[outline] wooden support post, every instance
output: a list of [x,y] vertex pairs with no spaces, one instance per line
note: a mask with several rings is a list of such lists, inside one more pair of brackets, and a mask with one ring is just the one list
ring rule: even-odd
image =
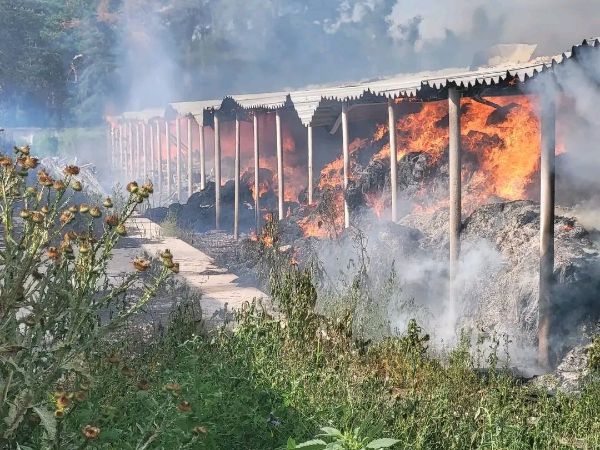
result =
[[277,155],[277,162],[278,184],[278,216],[279,220],[283,220],[285,216],[284,207],[284,177],[283,156],[282,133],[280,110],[276,110],[276,133]]
[[161,130],[160,121],[157,121],[156,124],[157,130],[156,128],[157,154],[157,162],[156,160],[157,168],[156,166],[157,172],[157,180],[158,190],[161,196],[164,191],[163,189],[162,170],[162,151]]
[[236,113],[235,124],[235,151],[234,174],[234,238],[237,239],[239,238],[239,223],[240,189],[240,123],[238,115]]
[[204,127],[201,118],[199,124],[199,135],[200,157],[200,190],[204,190],[206,186],[206,178],[205,155],[205,144]]
[[115,130],[112,124],[109,124],[108,128],[107,133],[108,140],[107,145],[109,152],[110,161],[111,169],[114,173],[116,166],[116,155],[115,134]]
[[146,124],[142,122],[141,126],[142,130],[142,142],[143,164],[143,179],[147,179],[148,177],[148,151],[147,140],[146,136],[147,132]]
[[541,192],[540,205],[540,259],[538,335],[538,362],[541,367],[548,369],[555,363],[552,359],[550,342],[552,294],[554,278],[554,222],[555,200],[555,162],[556,130],[555,126],[556,116],[556,107],[553,99],[543,98],[541,102],[541,142],[540,183]]
[[349,146],[347,101],[342,103],[342,128],[343,160],[343,181],[344,203],[344,225],[346,229],[350,226],[349,207],[346,196],[349,180],[350,161],[349,160]]
[[119,171],[121,178],[123,177],[125,168],[125,161],[126,161],[124,153],[124,141],[123,137],[124,131],[124,126],[123,124],[119,124],[118,130],[119,146],[119,162],[120,164]]
[[141,154],[140,131],[140,126],[139,122],[136,122],[135,127],[135,157],[133,169],[133,175],[134,179],[139,179],[141,172]]
[[134,178],[133,169],[134,160],[133,137],[133,130],[131,122],[129,122],[128,125],[128,167],[127,174],[128,182]]
[[220,133],[219,116],[217,112],[214,113],[214,136],[215,140],[214,151],[214,163],[215,185],[215,226],[218,231],[220,229],[221,209],[221,196],[220,192],[221,188],[221,152]]
[[188,148],[187,157],[187,185],[188,199],[192,196],[193,192],[193,135],[192,130],[193,120],[192,116],[188,116],[187,137],[187,144]]
[[258,117],[258,113],[255,111],[253,115],[253,127],[254,149],[254,192],[255,222],[256,234],[259,235],[260,233],[260,224],[261,220],[260,213],[260,191],[259,187],[260,177],[259,175],[260,171],[259,156],[260,152],[259,147],[259,138]]
[[452,87],[448,90],[449,110],[449,217],[450,266],[450,303],[451,313],[454,314],[456,310],[456,302],[455,281],[458,270],[460,247],[461,215],[461,121],[460,102],[461,94],[456,88]]
[[176,122],[176,144],[177,148],[176,159],[176,197],[178,202],[181,203],[181,179],[182,175],[181,160],[182,147],[181,136],[181,121],[179,117],[177,117]]
[[165,121],[166,157],[166,189],[167,189],[166,193],[166,197],[167,201],[170,201],[170,197],[172,193],[172,188],[171,153],[169,121]]
[[312,205],[313,201],[313,189],[314,191],[313,182],[313,129],[311,125],[308,126],[307,139],[308,143],[307,147],[308,153],[308,197],[307,202],[308,200],[308,205]]
[[388,110],[390,157],[390,172],[391,194],[391,219],[394,223],[398,220],[397,199],[398,195],[397,180],[397,159],[396,136],[396,122],[394,106],[394,102],[391,100],[388,101]]
[[149,130],[150,152],[150,174],[151,172],[150,178],[153,184],[156,184],[155,155],[155,142],[152,121],[149,124]]

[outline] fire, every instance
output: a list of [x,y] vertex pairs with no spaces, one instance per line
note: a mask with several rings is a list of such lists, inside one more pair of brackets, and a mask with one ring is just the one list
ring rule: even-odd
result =
[[[533,102],[527,96],[509,96],[489,99],[497,108],[469,99],[464,99],[461,104],[462,113],[461,128],[463,155],[463,202],[466,207],[467,212],[493,198],[512,200],[527,198],[527,191],[539,166],[540,144],[539,123]],[[418,151],[428,153],[430,165],[438,164],[446,152],[448,145],[448,110],[446,102],[424,103],[419,112],[401,117],[397,122],[397,157],[398,161],[408,153]],[[372,139],[388,141],[387,125],[379,125]],[[390,158],[389,142],[381,143],[381,150],[375,155],[375,159]],[[419,209],[430,209],[432,205],[419,205]],[[377,205],[378,201],[368,198],[370,204]],[[447,202],[433,202],[444,207]]]
[[[515,200],[528,198],[530,189],[539,168],[540,142],[540,126],[534,101],[528,96],[489,97],[485,103],[463,98],[461,105],[461,136],[463,152],[463,205],[466,213],[494,199]],[[428,154],[427,164],[431,167],[438,167],[447,156],[448,142],[448,106],[446,101],[422,103],[419,108],[398,118],[396,125],[397,161],[401,161],[408,153],[417,152]],[[357,162],[358,156],[376,147],[371,160],[390,160],[388,124],[379,124],[370,138],[354,139],[350,149],[350,180],[357,176],[356,171],[362,168]],[[323,167],[318,185],[321,192],[327,189],[333,190],[336,209],[343,214],[343,161],[340,150],[340,155]],[[413,212],[423,212],[447,206],[447,198],[432,198],[425,184],[419,190],[413,199]],[[389,206],[389,195],[381,192],[364,192],[366,205],[380,218],[384,217],[384,212]],[[299,222],[306,235],[323,237],[329,234],[315,220],[307,218]],[[558,154],[565,150],[558,144]]]
[[386,207],[385,200],[383,195],[377,195],[366,193],[366,199],[367,205],[372,209],[378,219],[383,218]]

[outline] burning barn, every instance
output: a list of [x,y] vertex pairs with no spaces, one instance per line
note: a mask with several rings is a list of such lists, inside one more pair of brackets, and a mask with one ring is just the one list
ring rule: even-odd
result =
[[[568,334],[560,319],[569,316],[579,324],[597,304],[574,313],[565,299],[587,303],[597,295],[598,250],[590,233],[568,214],[557,214],[556,197],[565,208],[587,199],[577,198],[578,190],[567,176],[557,182],[566,189],[555,194],[557,160],[572,150],[565,142],[564,117],[575,114],[582,91],[573,84],[592,86],[595,91],[600,80],[600,41],[592,38],[560,56],[531,58],[534,46],[505,46],[482,58],[477,67],[407,75],[366,82],[286,92],[229,96],[222,100],[172,103],[165,108],[126,113],[109,119],[112,164],[121,179],[148,177],[155,183],[158,201],[164,205],[186,202],[189,223],[199,230],[230,229],[237,239],[241,233],[259,229],[266,213],[293,225],[302,237],[326,238],[365,218],[420,230],[416,251],[424,254],[436,250],[450,258],[445,279],[450,281],[449,309],[457,309],[456,300],[474,292],[465,292],[461,245],[476,237],[491,242],[504,258],[504,265],[483,281],[485,292],[492,292],[483,307],[497,308],[496,321],[506,319],[507,311],[514,311],[528,338],[537,344],[539,363],[548,367]],[[506,284],[510,278],[526,277],[512,298]],[[510,305],[494,300],[504,296]],[[322,215],[327,204],[327,219]]]

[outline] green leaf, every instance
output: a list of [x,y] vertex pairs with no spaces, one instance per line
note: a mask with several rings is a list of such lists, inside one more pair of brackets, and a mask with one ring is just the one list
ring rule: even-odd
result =
[[394,445],[400,442],[400,441],[396,439],[387,438],[383,438],[381,439],[377,439],[372,441],[368,444],[367,444],[366,448],[371,449],[380,449],[392,447]]
[[341,431],[335,428],[331,427],[322,427],[321,429],[324,433],[324,435],[329,436],[341,437],[342,435]]
[[53,413],[44,408],[36,407],[34,405],[33,409],[40,419],[45,431],[46,431],[48,440],[53,441],[56,436],[56,419]]
[[294,448],[296,449],[313,450],[322,450],[326,448],[327,444],[327,443],[319,439],[315,439],[313,440],[307,441],[296,445]]
[[292,450],[296,448],[296,443],[294,439],[290,437],[287,442],[286,449],[287,450]]

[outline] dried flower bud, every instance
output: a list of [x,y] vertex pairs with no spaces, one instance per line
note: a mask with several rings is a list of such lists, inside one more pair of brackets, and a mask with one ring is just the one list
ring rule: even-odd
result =
[[102,213],[98,207],[92,207],[89,212],[92,217],[95,218],[100,218],[102,215]]
[[58,260],[59,256],[59,253],[56,247],[49,247],[46,252],[48,258],[54,261]]
[[37,175],[38,181],[41,185],[48,187],[53,186],[54,182],[53,178],[44,170],[43,169],[39,171],[38,171]]
[[26,156],[23,160],[23,164],[22,162],[23,167],[27,168],[28,169],[34,169],[39,165],[39,161],[38,158],[33,157],[29,156]]
[[138,191],[139,187],[138,188],[138,183],[134,181],[130,182],[129,182],[126,187],[127,191],[131,193],[135,193]]
[[29,186],[25,189],[25,193],[32,196],[37,194],[37,192],[35,188],[31,186]]
[[206,434],[208,431],[206,427],[202,426],[197,426],[192,429],[192,430],[194,433],[201,434]]
[[24,209],[20,211],[19,214],[21,218],[26,219],[30,218],[31,214],[28,210]]
[[42,206],[41,211],[43,214],[47,214],[49,213],[49,209],[47,205],[43,205],[45,206]]
[[82,254],[87,254],[91,251],[91,247],[89,243],[85,242],[79,246],[79,252]]
[[101,430],[99,427],[97,427],[87,424],[82,430],[82,432],[85,438],[89,440],[93,440],[97,439],[100,434]]
[[80,172],[80,168],[77,166],[73,165],[69,165],[65,167],[64,171],[65,175],[78,175]]
[[55,190],[59,191],[63,191],[67,188],[66,187],[65,183],[61,180],[58,180],[54,182],[53,187]]
[[83,214],[89,212],[89,205],[85,204],[81,204],[79,207],[79,212]]
[[171,267],[170,268],[172,272],[176,274],[179,273],[180,268],[179,263],[173,263],[173,266]]
[[10,157],[2,155],[1,157],[0,155],[0,166],[7,167],[12,165],[12,160]]
[[56,419],[62,419],[64,417],[65,413],[63,410],[56,410],[54,414]]
[[78,181],[74,181],[72,185],[73,190],[78,192],[82,191],[83,187],[82,183]]
[[70,205],[68,209],[71,213],[75,214],[79,212],[79,208],[77,206],[73,205]]
[[187,401],[183,400],[185,401],[180,402],[178,406],[178,409],[183,412],[190,412],[192,409],[191,404]]
[[117,215],[113,214],[111,215],[110,215],[105,218],[105,222],[108,226],[113,227],[118,225],[119,223],[119,218]]
[[117,234],[118,234],[121,236],[125,236],[127,233],[126,227],[122,224],[121,224],[117,226],[115,230]]
[[44,214],[38,211],[35,211],[31,213],[31,219],[33,222],[38,224],[43,222],[44,220]]
[[71,222],[75,219],[75,215],[70,211],[64,211],[60,216],[60,218],[59,219],[62,225],[65,225]]
[[154,192],[153,185],[151,181],[148,181],[142,185],[142,189],[144,189],[148,194],[152,194]]
[[14,149],[16,153],[19,153],[23,155],[29,155],[30,153],[30,146],[26,145],[28,146],[15,146]]
[[64,253],[68,255],[71,254],[73,254],[73,249],[70,243],[68,242],[63,241],[60,246],[60,250]]
[[111,208],[113,207],[113,203],[111,198],[109,197],[107,197],[103,202],[103,206],[106,208]]
[[150,389],[150,384],[147,380],[143,379],[137,383],[137,386],[140,391],[141,390],[146,391]]
[[134,268],[139,272],[143,272],[147,270],[150,266],[150,261],[143,258],[137,257],[136,257],[133,262]]
[[168,382],[165,386],[165,389],[168,391],[174,392],[178,392],[181,390],[181,386],[177,383],[173,382],[169,383]]
[[166,249],[160,254],[161,258],[166,259],[172,259],[173,257],[173,256],[169,249]]
[[149,196],[149,194],[147,190],[143,187],[138,191],[138,195],[144,199],[148,198]]

